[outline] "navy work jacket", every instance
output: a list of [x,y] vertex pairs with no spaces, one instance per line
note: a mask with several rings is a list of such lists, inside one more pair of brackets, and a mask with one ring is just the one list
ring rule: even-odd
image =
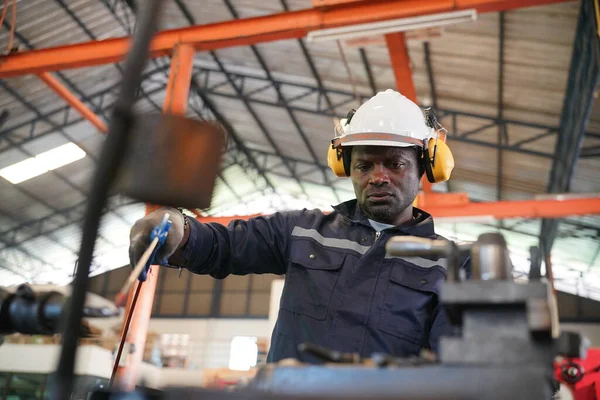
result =
[[196,274],[207,274],[220,279],[232,274],[239,275],[269,273],[286,275],[277,323],[273,331],[268,361],[274,362],[286,358],[295,358],[301,361],[319,363],[318,359],[298,351],[299,343],[309,342],[334,350],[357,353],[367,357],[376,351],[398,356],[417,355],[421,348],[429,348],[436,352],[439,335],[450,333],[450,324],[438,301],[439,288],[446,275],[446,259],[388,258],[385,253],[385,242],[394,235],[408,235],[429,238],[436,238],[432,216],[418,209],[414,209],[414,219],[409,224],[376,232],[369,223],[354,199],[334,207],[333,213],[326,214],[318,210],[306,210],[278,213],[245,221],[232,221],[227,227],[217,224],[202,224],[190,218],[190,239],[181,251],[186,268]]

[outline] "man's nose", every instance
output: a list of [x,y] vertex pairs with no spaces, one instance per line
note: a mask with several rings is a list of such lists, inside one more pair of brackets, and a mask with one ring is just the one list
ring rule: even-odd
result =
[[376,164],[373,168],[370,176],[370,180],[369,183],[373,185],[380,185],[385,184],[390,182],[387,169],[382,165],[378,165]]

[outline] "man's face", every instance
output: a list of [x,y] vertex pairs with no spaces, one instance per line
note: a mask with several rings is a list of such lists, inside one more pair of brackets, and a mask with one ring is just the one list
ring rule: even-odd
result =
[[371,219],[388,224],[399,225],[412,217],[412,204],[418,192],[420,180],[419,165],[416,149],[408,148],[375,146],[354,146],[351,152],[351,178],[358,203],[364,213]]

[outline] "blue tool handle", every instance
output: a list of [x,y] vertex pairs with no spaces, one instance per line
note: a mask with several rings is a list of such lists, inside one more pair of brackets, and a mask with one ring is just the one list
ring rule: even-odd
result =
[[[146,281],[148,272],[151,265],[155,264],[154,260],[158,251],[165,242],[170,228],[173,222],[169,218],[169,214],[166,212],[161,221],[152,231],[150,237],[150,241],[155,240],[153,239],[158,238],[158,242],[152,253],[145,266],[141,272],[138,280],[142,282]],[[161,262],[165,263],[166,259]]]

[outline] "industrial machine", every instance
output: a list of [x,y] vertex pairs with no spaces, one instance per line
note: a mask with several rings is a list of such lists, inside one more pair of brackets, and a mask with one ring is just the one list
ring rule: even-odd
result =
[[[374,354],[368,358],[332,351],[307,343],[301,345],[301,350],[321,358],[324,364],[310,366],[291,359],[263,366],[250,383],[231,392],[218,392],[201,389],[170,388],[157,395],[161,399],[183,398],[238,399],[264,398],[281,399],[316,398],[441,399],[553,399],[561,382],[571,390],[574,400],[597,399],[600,388],[600,362],[597,351],[587,352],[588,342],[578,334],[563,332],[559,334],[550,282],[532,277],[526,282],[515,282],[512,278],[512,266],[504,238],[500,234],[489,233],[480,236],[475,243],[458,245],[450,241],[398,236],[389,240],[386,246],[388,256],[443,256],[449,260],[448,280],[442,284],[440,300],[445,305],[456,333],[441,340],[439,355],[424,351],[419,357],[400,358],[385,354]],[[459,273],[459,255],[466,251],[471,253],[473,269],[469,279]],[[112,399],[124,394],[107,390],[94,392],[91,399]],[[534,265],[532,276],[537,273]]]

